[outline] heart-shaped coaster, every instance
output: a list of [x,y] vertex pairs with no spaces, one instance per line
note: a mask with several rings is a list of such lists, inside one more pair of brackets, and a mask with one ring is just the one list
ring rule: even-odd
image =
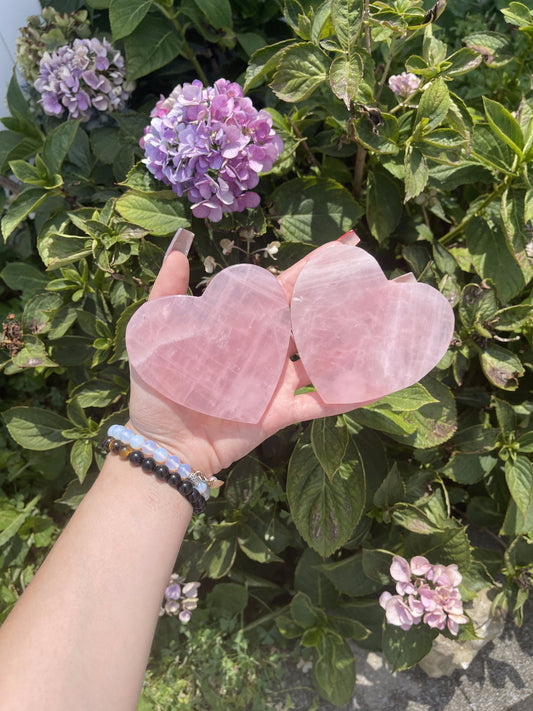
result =
[[351,404],[377,399],[415,383],[435,366],[445,353],[453,335],[454,323],[453,310],[444,296],[432,287],[405,277],[389,281],[374,258],[360,248],[332,242],[321,248],[307,263],[296,280],[291,302],[292,329],[298,352],[308,377],[325,403]]
[[259,421],[272,397],[280,377],[288,351],[290,336],[290,319],[289,306],[282,288],[274,276],[265,269],[252,265],[236,265],[225,269],[214,277],[201,297],[178,295],[165,297],[146,302],[132,317],[126,330],[126,342],[130,363],[142,380],[172,401],[202,413],[239,422],[254,423]]

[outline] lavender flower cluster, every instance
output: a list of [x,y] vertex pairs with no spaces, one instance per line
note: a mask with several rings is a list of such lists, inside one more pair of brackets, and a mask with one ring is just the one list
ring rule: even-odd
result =
[[169,584],[165,590],[163,604],[160,611],[160,616],[167,614],[171,616],[178,616],[181,622],[186,623],[189,621],[193,610],[196,609],[198,602],[198,589],[200,586],[200,582],[192,582],[186,583],[184,578],[177,574],[172,574],[170,579]]
[[456,565],[432,565],[424,556],[414,556],[410,562],[400,556],[394,556],[389,572],[396,583],[397,596],[386,591],[382,593],[379,599],[380,606],[385,610],[387,623],[401,627],[405,631],[422,622],[433,628],[444,630],[446,626],[452,635],[458,635],[459,625],[468,622],[468,618],[463,612],[462,600],[458,587],[463,579]]
[[126,82],[123,56],[105,39],[90,38],[92,39],[75,39],[72,44],[64,45],[53,53],[45,52],[40,62],[39,75],[34,84],[35,88],[41,95],[41,102],[45,114],[60,116],[67,110],[68,118],[89,120],[93,109],[104,112],[123,109],[134,86],[132,82]]
[[162,97],[151,114],[152,120],[140,142],[146,156],[144,162],[151,173],[166,184],[180,197],[185,194],[192,204],[192,211],[195,216],[218,223],[225,213],[238,212],[258,206],[261,197],[252,190],[259,183],[259,173],[269,171],[283,148],[283,142],[272,128],[272,117],[264,110],[257,111],[249,98],[244,97],[240,86],[225,79],[220,79],[211,87],[204,88],[199,80],[177,86],[167,98]]
[[388,81],[390,88],[396,96],[400,96],[401,98],[405,98],[414,93],[418,88],[420,84],[420,79],[415,74],[403,72],[400,75],[391,75]]

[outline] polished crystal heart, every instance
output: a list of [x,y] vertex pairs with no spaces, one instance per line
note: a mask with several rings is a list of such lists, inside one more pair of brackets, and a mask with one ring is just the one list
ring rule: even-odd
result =
[[453,310],[444,296],[431,286],[416,282],[412,276],[389,281],[374,258],[360,248],[332,242],[318,250],[305,265],[296,282],[291,302],[292,329],[298,352],[308,376],[321,398],[327,403],[351,404],[377,399],[415,383],[432,369],[444,355],[452,338],[454,326]]
[[213,278],[201,297],[179,295],[160,298],[146,303],[134,314],[127,327],[126,342],[130,363],[141,379],[161,394],[179,404],[208,415],[240,422],[255,423],[260,420],[276,389],[287,356],[290,337],[290,321],[289,306],[282,288],[270,272],[254,265],[235,265],[223,270]]

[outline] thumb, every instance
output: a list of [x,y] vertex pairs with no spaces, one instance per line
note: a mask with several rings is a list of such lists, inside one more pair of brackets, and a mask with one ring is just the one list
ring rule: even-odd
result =
[[179,294],[186,294],[189,280],[189,265],[187,257],[183,253],[176,251],[172,251],[165,259],[158,275],[153,285],[149,298],[151,300],[167,296]]

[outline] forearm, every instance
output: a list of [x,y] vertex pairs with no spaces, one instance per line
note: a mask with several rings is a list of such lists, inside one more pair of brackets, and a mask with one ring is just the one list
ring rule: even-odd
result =
[[135,710],[163,594],[192,513],[191,505],[174,489],[115,457],[109,456],[100,475],[67,526],[48,557],[0,630],[0,710],[18,711],[38,707],[42,710],[130,711]]

